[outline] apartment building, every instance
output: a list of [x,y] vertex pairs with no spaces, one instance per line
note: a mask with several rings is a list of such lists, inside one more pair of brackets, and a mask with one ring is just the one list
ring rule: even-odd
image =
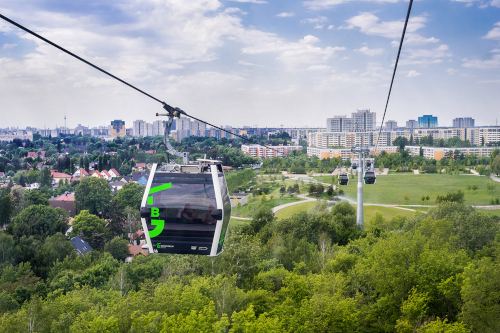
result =
[[301,150],[303,146],[285,146],[281,145],[277,146],[272,146],[250,145],[241,145],[241,149],[244,153],[248,153],[254,157],[266,158],[281,157],[279,158],[288,156],[291,151],[296,150]]

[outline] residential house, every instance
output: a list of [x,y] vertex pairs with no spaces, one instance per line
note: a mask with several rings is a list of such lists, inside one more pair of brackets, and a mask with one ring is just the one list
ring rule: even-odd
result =
[[87,253],[91,252],[93,249],[86,241],[77,236],[74,237],[70,239],[74,247],[79,253],[79,254],[84,255]]
[[76,213],[75,198],[74,193],[71,193],[67,192],[55,198],[54,200],[50,201],[50,206],[54,208],[61,208],[68,212],[71,217],[75,215]]
[[38,152],[28,152],[27,156],[26,156],[27,158],[30,157],[34,159],[36,159],[38,156]]
[[76,179],[84,178],[89,176],[89,173],[85,170],[86,169],[80,168],[73,174],[73,178]]
[[129,235],[129,237],[132,241],[133,245],[140,245],[145,244],[145,234],[142,230],[138,230],[137,232],[131,235]]
[[146,185],[149,177],[149,172],[135,172],[132,177],[132,181],[137,183],[141,185]]
[[93,170],[90,174],[90,177],[104,178],[102,174],[97,170]]
[[5,178],[5,173],[4,172],[0,172],[0,178]]
[[112,182],[108,184],[112,187],[111,188],[116,190],[117,191],[121,189],[126,183],[121,181],[114,181],[116,182]]
[[44,164],[42,161],[41,163],[37,163],[36,168],[37,170],[41,170],[44,166]]
[[147,249],[143,249],[143,245],[134,245],[128,244],[129,249],[129,253],[130,252],[128,256],[125,260],[125,263],[129,263],[132,262],[133,258],[138,255],[142,255],[147,256],[148,254],[149,253]]
[[113,168],[108,171],[109,173],[113,178],[120,177],[120,175],[117,170]]
[[146,163],[136,163],[136,166],[135,166],[139,171],[143,171],[145,169],[146,165]]
[[59,179],[60,181],[62,178],[63,182],[66,178],[69,182],[72,176],[62,173],[56,172],[55,170],[51,170],[51,175],[53,178],[53,183],[59,183]]
[[102,169],[101,174],[105,180],[106,179],[108,181],[109,181],[113,178],[112,177],[108,172],[109,171],[103,170]]
[[120,181],[122,181],[126,183],[130,183],[132,181],[132,177],[126,176],[122,176],[124,177],[121,177]]

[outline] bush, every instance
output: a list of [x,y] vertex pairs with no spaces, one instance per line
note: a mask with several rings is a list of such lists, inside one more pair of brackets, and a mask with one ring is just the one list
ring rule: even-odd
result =
[[450,202],[454,202],[461,203],[463,202],[464,193],[460,191],[459,189],[457,193],[449,192],[445,195],[438,195],[436,198],[436,203]]

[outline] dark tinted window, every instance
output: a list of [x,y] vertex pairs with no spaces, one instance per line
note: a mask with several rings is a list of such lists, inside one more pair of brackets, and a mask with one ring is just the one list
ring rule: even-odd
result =
[[223,222],[221,233],[218,246],[217,253],[221,252],[225,238],[226,237],[229,224],[231,215],[231,207],[229,194],[226,182],[223,174],[219,174],[219,180],[221,188],[223,203],[223,209],[224,213]]

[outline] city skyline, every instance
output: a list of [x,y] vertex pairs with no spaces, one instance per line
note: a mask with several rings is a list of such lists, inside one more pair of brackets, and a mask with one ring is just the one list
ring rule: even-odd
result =
[[[338,114],[348,114],[357,109],[371,109],[382,117],[408,2],[401,0],[349,0],[270,1],[238,0],[229,1],[203,0],[186,2],[178,0],[137,2],[130,0],[100,2],[95,0],[68,2],[60,0],[19,1],[5,0],[0,5],[1,13],[164,101],[215,125],[275,127],[323,126],[325,118]],[[432,114],[445,121],[439,125],[451,127],[453,118],[474,115],[477,126],[495,125],[499,101],[496,93],[500,83],[500,2],[496,0],[422,0],[414,3],[386,118],[402,124],[416,115]],[[93,127],[105,124],[101,118],[122,119],[129,124],[138,118],[153,123],[157,112],[162,112],[161,105],[1,20],[0,25],[0,99],[2,103],[2,127],[23,126],[49,127],[62,126],[66,114],[68,127],[74,127],[79,123]]]

